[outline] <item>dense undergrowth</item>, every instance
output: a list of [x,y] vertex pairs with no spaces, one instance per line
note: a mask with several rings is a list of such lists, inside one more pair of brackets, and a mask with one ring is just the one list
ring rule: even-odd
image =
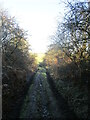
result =
[[[54,66],[56,67],[53,67],[54,63],[53,65],[48,67],[47,65],[46,68],[48,70],[50,74],[53,79],[53,81],[57,90],[58,90],[59,94],[63,96],[68,103],[70,107],[71,110],[74,111],[78,118],[83,119],[87,120],[86,119],[88,118],[88,84],[80,80],[79,79],[81,78],[79,78],[75,75],[70,72],[72,71],[68,71],[67,67],[65,68],[64,68],[66,72],[63,71],[62,73],[58,71],[58,67]],[[68,65],[68,66],[70,70],[70,65]],[[89,79],[89,76],[86,77]],[[62,72],[62,68],[61,66],[61,70]],[[76,71],[78,70],[73,69]],[[66,73],[68,74],[65,74]]]
[[44,65],[49,72],[52,77],[56,87],[58,90],[68,102],[70,107],[71,107],[79,118],[84,120],[88,119],[88,86],[90,67],[89,45],[90,31],[89,19],[90,15],[89,12],[90,4],[87,2],[74,1],[72,2],[67,1],[66,6],[66,13],[62,22],[58,22],[58,26],[57,29],[56,34],[52,36],[52,44],[50,44],[48,51],[47,51],[43,61],[42,65]]
[[54,80],[55,85],[59,93],[62,94],[63,97],[67,100],[69,105],[72,111],[73,110],[75,112],[78,117],[78,118],[82,119],[80,118],[85,119],[87,119],[88,115],[88,91],[87,86],[83,85],[82,87],[79,85],[77,84],[76,86],[75,83],[73,81],[69,81],[68,83],[68,77],[66,81],[65,79],[64,81],[60,79],[56,79],[52,76]]
[[[55,48],[50,50],[49,49],[49,53],[48,51],[45,58],[44,57],[44,62],[41,64],[46,67],[46,68],[49,72],[51,76],[53,79],[54,85],[55,83],[56,88],[61,95],[67,100],[69,105],[71,109],[72,110],[73,110],[78,117],[78,118],[83,119],[87,119],[88,117],[88,88],[89,72],[89,68],[86,66],[87,71],[82,70],[82,73],[80,77],[80,72],[76,65],[61,51],[60,50],[58,51],[56,50],[55,52]],[[58,61],[60,62],[57,62],[57,57],[55,56],[58,56]],[[62,56],[63,57],[63,61],[62,58]],[[63,53],[63,56],[62,55]],[[89,66],[89,63],[88,64]]]
[[19,26],[16,22],[15,19],[9,16],[6,11],[0,11],[0,15],[2,22],[2,30],[1,28],[2,34],[1,38],[2,44],[2,118],[5,119],[10,119],[10,117],[14,117],[13,118],[17,117],[23,97],[28,86],[30,79],[35,72],[37,68],[35,56],[29,49],[30,49],[30,47],[28,43],[27,36],[27,32],[26,32],[22,29]]

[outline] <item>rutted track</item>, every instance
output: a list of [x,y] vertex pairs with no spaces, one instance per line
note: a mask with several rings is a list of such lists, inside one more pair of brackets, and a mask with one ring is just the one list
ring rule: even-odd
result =
[[[20,114],[20,118],[29,118],[27,119],[34,118],[32,119],[38,118],[36,119],[41,118],[46,118],[44,119],[52,118],[56,119],[58,118],[62,120],[72,120],[73,117],[73,120],[75,116],[69,111],[68,113],[69,108],[68,110],[67,107],[63,104],[67,104],[62,100],[62,96],[60,100],[60,97],[57,97],[57,93],[55,93],[55,90],[53,92],[54,87],[53,84],[50,83],[50,80],[48,83],[47,78],[50,79],[51,79],[49,75],[48,76],[48,72],[46,75],[46,70],[44,68],[40,68],[37,72],[34,79],[33,80],[32,84],[29,89],[23,104],[22,109]],[[61,106],[64,105],[64,107]]]

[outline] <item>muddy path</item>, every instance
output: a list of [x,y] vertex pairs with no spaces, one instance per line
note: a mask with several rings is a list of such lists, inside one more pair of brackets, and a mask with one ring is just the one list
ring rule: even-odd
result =
[[55,90],[53,92],[53,89],[55,89],[53,86],[48,79],[52,79],[48,77],[51,77],[49,76],[44,68],[39,68],[39,69],[36,74],[31,85],[30,86],[27,94],[24,100],[24,103],[21,110],[19,118],[30,119],[30,118],[35,119],[43,118],[48,119],[48,118],[55,119],[68,120],[72,120],[76,119],[76,118],[72,112],[68,109],[68,105],[67,104],[62,98],[63,97],[58,97],[57,94],[58,96],[57,92],[55,95]]

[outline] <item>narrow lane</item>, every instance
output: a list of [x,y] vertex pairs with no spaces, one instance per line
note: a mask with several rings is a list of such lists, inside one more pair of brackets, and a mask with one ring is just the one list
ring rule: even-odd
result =
[[67,120],[67,115],[66,117],[63,111],[61,107],[61,109],[59,108],[57,99],[55,98],[49,84],[47,80],[46,70],[43,68],[39,68],[39,69],[36,74],[32,84],[30,87],[23,104],[22,109],[20,114],[20,118],[34,118],[32,119],[37,118],[37,119],[40,118],[53,118],[51,119],[56,118],[54,119],[58,118],[62,120]]

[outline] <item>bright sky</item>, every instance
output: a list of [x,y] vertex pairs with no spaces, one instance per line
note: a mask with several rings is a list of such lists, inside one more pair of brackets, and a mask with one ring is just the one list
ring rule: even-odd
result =
[[59,6],[60,0],[0,0],[2,2],[0,2],[5,9],[7,9],[7,10],[11,16],[15,16],[16,19],[20,26],[26,30],[28,30],[29,35],[32,35],[27,39],[29,39],[29,43],[31,44],[33,52],[41,53],[46,51],[47,47],[48,43],[49,45],[50,36],[54,34],[57,26],[57,19],[59,15],[60,10],[63,15],[64,11],[63,6]]

